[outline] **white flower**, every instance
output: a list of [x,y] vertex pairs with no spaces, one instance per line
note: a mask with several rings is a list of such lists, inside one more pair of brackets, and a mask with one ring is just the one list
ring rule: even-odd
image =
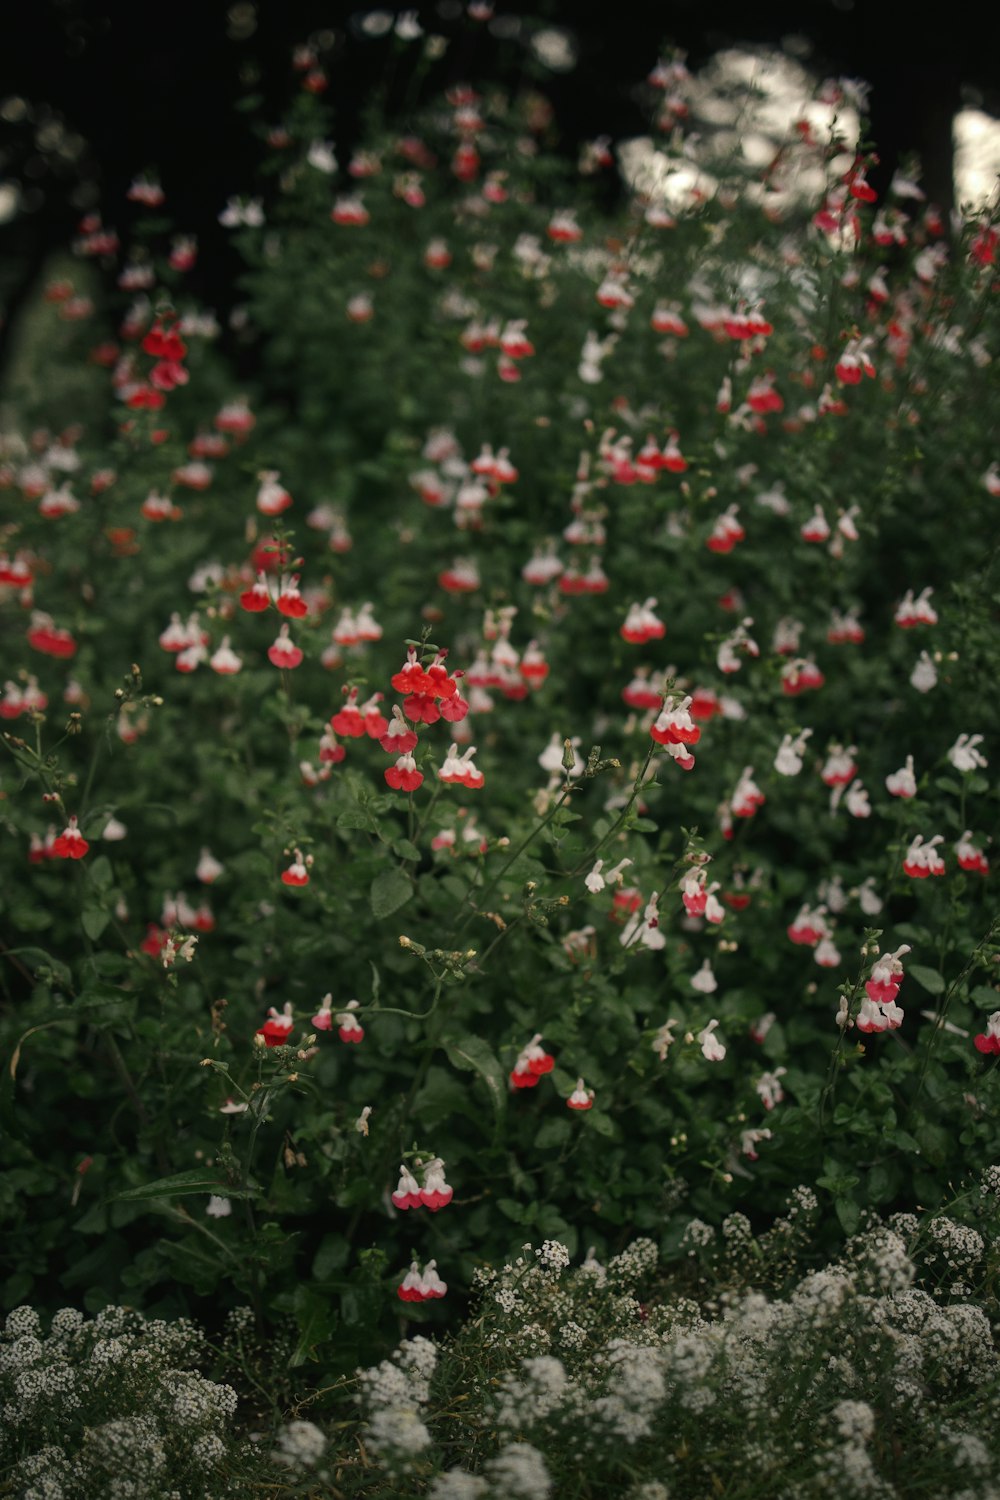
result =
[[988,763],[977,747],[982,743],[984,737],[980,734],[960,734],[954,744],[947,753],[947,758],[956,769],[964,774],[972,771],[977,768],[985,768]]
[[216,1218],[229,1217],[232,1212],[232,1204],[229,1198],[223,1196],[211,1194],[205,1212],[210,1216]]
[[714,993],[718,987],[718,983],[715,977],[709,960],[705,959],[700,968],[692,977],[690,981],[691,987],[697,991],[707,994]]
[[671,1018],[658,1029],[652,1040],[652,1048],[661,1062],[665,1060],[669,1049],[675,1039],[673,1035],[673,1028],[680,1024],[675,1018]]
[[936,668],[928,652],[923,650],[910,675],[910,683],[917,690],[923,693],[929,692],[936,686],[938,678]]
[[799,774],[803,764],[802,756],[808,739],[812,733],[812,729],[805,729],[796,737],[785,733],[774,760],[774,769],[782,775],[791,776]]
[[127,827],[114,817],[111,817],[105,826],[101,837],[106,841],[119,841],[123,839],[127,836]]
[[726,1046],[713,1034],[720,1023],[713,1017],[697,1036],[697,1040],[700,1045],[705,1059],[712,1062],[724,1060],[726,1053]]
[[223,865],[213,856],[208,848],[202,847],[199,860],[194,873],[200,882],[208,884],[213,883],[223,872]]
[[872,916],[878,915],[882,909],[883,903],[874,890],[875,877],[869,876],[859,888],[857,893],[860,906],[862,911],[865,915]]
[[814,958],[816,963],[823,967],[835,967],[841,962],[841,954],[831,939],[828,935],[822,939],[814,950]]
[[337,169],[337,160],[332,142],[320,140],[315,140],[310,145],[306,158],[309,165],[325,174],[333,174]]
[[585,878],[585,885],[589,892],[596,895],[605,888],[605,879],[601,872],[603,868],[604,860],[598,859],[589,873]]
[[360,1115],[355,1122],[354,1127],[357,1132],[365,1137],[369,1136],[369,1128],[368,1121],[372,1111],[372,1106],[365,1106]]
[[298,1466],[313,1467],[323,1455],[327,1446],[327,1439],[321,1430],[314,1424],[308,1421],[298,1420],[290,1423],[278,1433],[279,1452],[275,1455],[281,1463],[290,1466]]

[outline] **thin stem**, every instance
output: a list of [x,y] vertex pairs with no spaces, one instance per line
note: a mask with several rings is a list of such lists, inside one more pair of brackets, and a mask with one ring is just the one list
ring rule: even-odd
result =
[[937,1044],[938,1038],[944,1031],[948,1011],[955,993],[980,960],[985,949],[990,946],[1000,926],[1000,918],[995,918],[984,937],[973,949],[962,968],[947,990],[933,1026],[932,1033],[924,1052],[910,1111],[911,1118],[916,1109],[922,1092],[931,1058]]
[[573,878],[587,869],[600,851],[616,834],[628,816],[642,790],[646,773],[656,748],[656,742],[651,739],[644,761],[634,781],[632,791],[628,800],[615,821],[603,837],[597,841],[583,858],[577,868],[569,873],[568,878]]
[[[506,873],[537,836],[550,824],[563,805],[567,802],[573,791],[573,784],[567,781],[562,793],[548,813],[530,829],[526,836],[510,855],[499,871],[478,893],[480,904],[498,886]],[[473,906],[462,921],[452,931],[450,937],[457,937],[465,930],[474,915],[479,914],[479,907]]]

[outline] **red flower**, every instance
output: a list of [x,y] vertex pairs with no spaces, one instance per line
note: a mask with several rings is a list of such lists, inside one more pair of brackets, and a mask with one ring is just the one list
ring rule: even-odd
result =
[[259,572],[256,583],[249,589],[240,594],[240,604],[243,609],[249,612],[260,612],[269,608],[270,602],[270,595],[265,576],[263,572]]
[[264,1038],[265,1044],[269,1047],[284,1045],[288,1040],[294,1024],[291,1003],[285,1003],[282,1013],[272,1006],[269,1010],[269,1017],[262,1026],[255,1034]]
[[337,734],[354,738],[363,737],[366,731],[365,720],[357,704],[359,694],[356,686],[346,690],[347,701],[344,707],[333,716],[330,721],[331,727]]
[[418,737],[415,731],[409,728],[398,705],[394,705],[392,712],[393,716],[384,733],[379,738],[379,743],[384,752],[391,754],[407,754],[415,748],[418,742]]
[[303,660],[303,652],[290,640],[289,626],[286,624],[281,627],[279,635],[268,650],[267,655],[273,665],[280,668],[291,669],[297,668]]
[[543,1075],[552,1071],[555,1059],[540,1046],[541,1034],[536,1034],[519,1055],[509,1076],[511,1085],[521,1089],[535,1087]]
[[60,858],[76,860],[82,858],[88,853],[90,846],[78,829],[76,815],[72,815],[64,832],[57,837],[52,845],[51,854]]
[[411,792],[419,788],[424,779],[423,775],[417,768],[412,754],[404,753],[399,756],[395,765],[386,769],[384,776],[386,783],[393,789]]
[[294,851],[294,859],[292,863],[281,875],[281,879],[284,884],[295,887],[303,887],[309,883],[308,867],[313,863],[311,855],[304,859],[298,847]]
[[298,588],[298,575],[294,575],[289,582],[283,582],[276,601],[276,606],[279,612],[290,618],[304,618],[308,613],[308,607]]

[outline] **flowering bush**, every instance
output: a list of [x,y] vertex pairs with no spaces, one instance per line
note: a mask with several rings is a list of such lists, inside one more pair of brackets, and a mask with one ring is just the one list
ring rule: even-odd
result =
[[857,1231],[865,1211],[936,1206],[963,1171],[997,1159],[997,921],[989,890],[997,703],[983,687],[1000,644],[994,529],[997,457],[985,422],[997,370],[996,235],[985,214],[945,230],[911,181],[873,205],[866,148],[837,112],[859,98],[823,85],[761,178],[723,134],[684,139],[698,99],[682,61],[664,61],[645,84],[666,190],[636,172],[614,216],[598,207],[609,150],[591,146],[576,178],[554,156],[545,101],[454,86],[405,136],[382,123],[342,167],[331,144],[321,56],[306,47],[285,122],[269,127],[266,186],[221,211],[247,267],[236,330],[256,342],[258,374],[240,390],[211,344],[218,325],[184,290],[197,247],[141,217],[128,247],[91,215],[74,248],[95,263],[118,334],[98,342],[70,286],[49,287],[47,375],[79,354],[111,372],[88,421],[61,427],[29,390],[0,456],[5,502],[0,608],[8,640],[2,866],[7,1050],[0,1103],[8,1131],[9,1306],[56,1279],[94,1310],[123,1295],[176,1313],[250,1300],[260,1328],[294,1320],[290,1367],[349,1368],[393,1340],[398,1316],[423,1324],[527,1234],[613,1257],[638,1231],[679,1254],[691,1209],[707,1226],[775,1212],[794,1183],[814,1185],[826,1251]]
[[197,1369],[207,1356],[204,1331],[187,1320],[147,1320],[133,1310],[111,1305],[89,1321],[74,1307],[57,1310],[46,1333],[35,1310],[25,1305],[9,1313],[0,1342],[0,1390],[4,1402],[0,1462],[11,1480],[4,1490],[25,1500],[68,1500],[100,1494],[120,1500],[156,1500],[160,1497],[196,1497],[241,1491],[229,1488],[229,1476],[240,1471],[240,1454],[230,1429],[238,1398],[233,1388],[206,1379]]
[[654,1242],[641,1238],[603,1265],[592,1253],[574,1269],[563,1246],[550,1241],[479,1277],[478,1312],[456,1339],[439,1350],[419,1336],[360,1377],[368,1446],[405,1492],[447,1500],[613,1493],[644,1500],[703,1495],[723,1485],[737,1495],[909,1495],[932,1483],[942,1493],[989,1496],[996,1482],[993,1446],[1000,1373],[993,1331],[997,1303],[988,1289],[996,1239],[996,1168],[958,1207],[959,1215],[871,1217],[833,1262],[801,1271],[814,1249],[816,1197],[806,1188],[793,1192],[788,1213],[760,1237],[740,1212],[725,1217],[718,1232],[698,1220],[687,1226],[687,1260],[654,1291],[658,1258]]

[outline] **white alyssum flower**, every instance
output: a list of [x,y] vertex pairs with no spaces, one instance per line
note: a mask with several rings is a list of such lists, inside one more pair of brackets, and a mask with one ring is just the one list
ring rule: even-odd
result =
[[546,1464],[540,1452],[529,1443],[507,1443],[486,1467],[493,1500],[548,1500],[552,1487]]
[[327,1440],[321,1429],[311,1422],[298,1419],[286,1425],[278,1433],[278,1448],[275,1454],[276,1459],[285,1466],[312,1468],[322,1458],[327,1446]]

